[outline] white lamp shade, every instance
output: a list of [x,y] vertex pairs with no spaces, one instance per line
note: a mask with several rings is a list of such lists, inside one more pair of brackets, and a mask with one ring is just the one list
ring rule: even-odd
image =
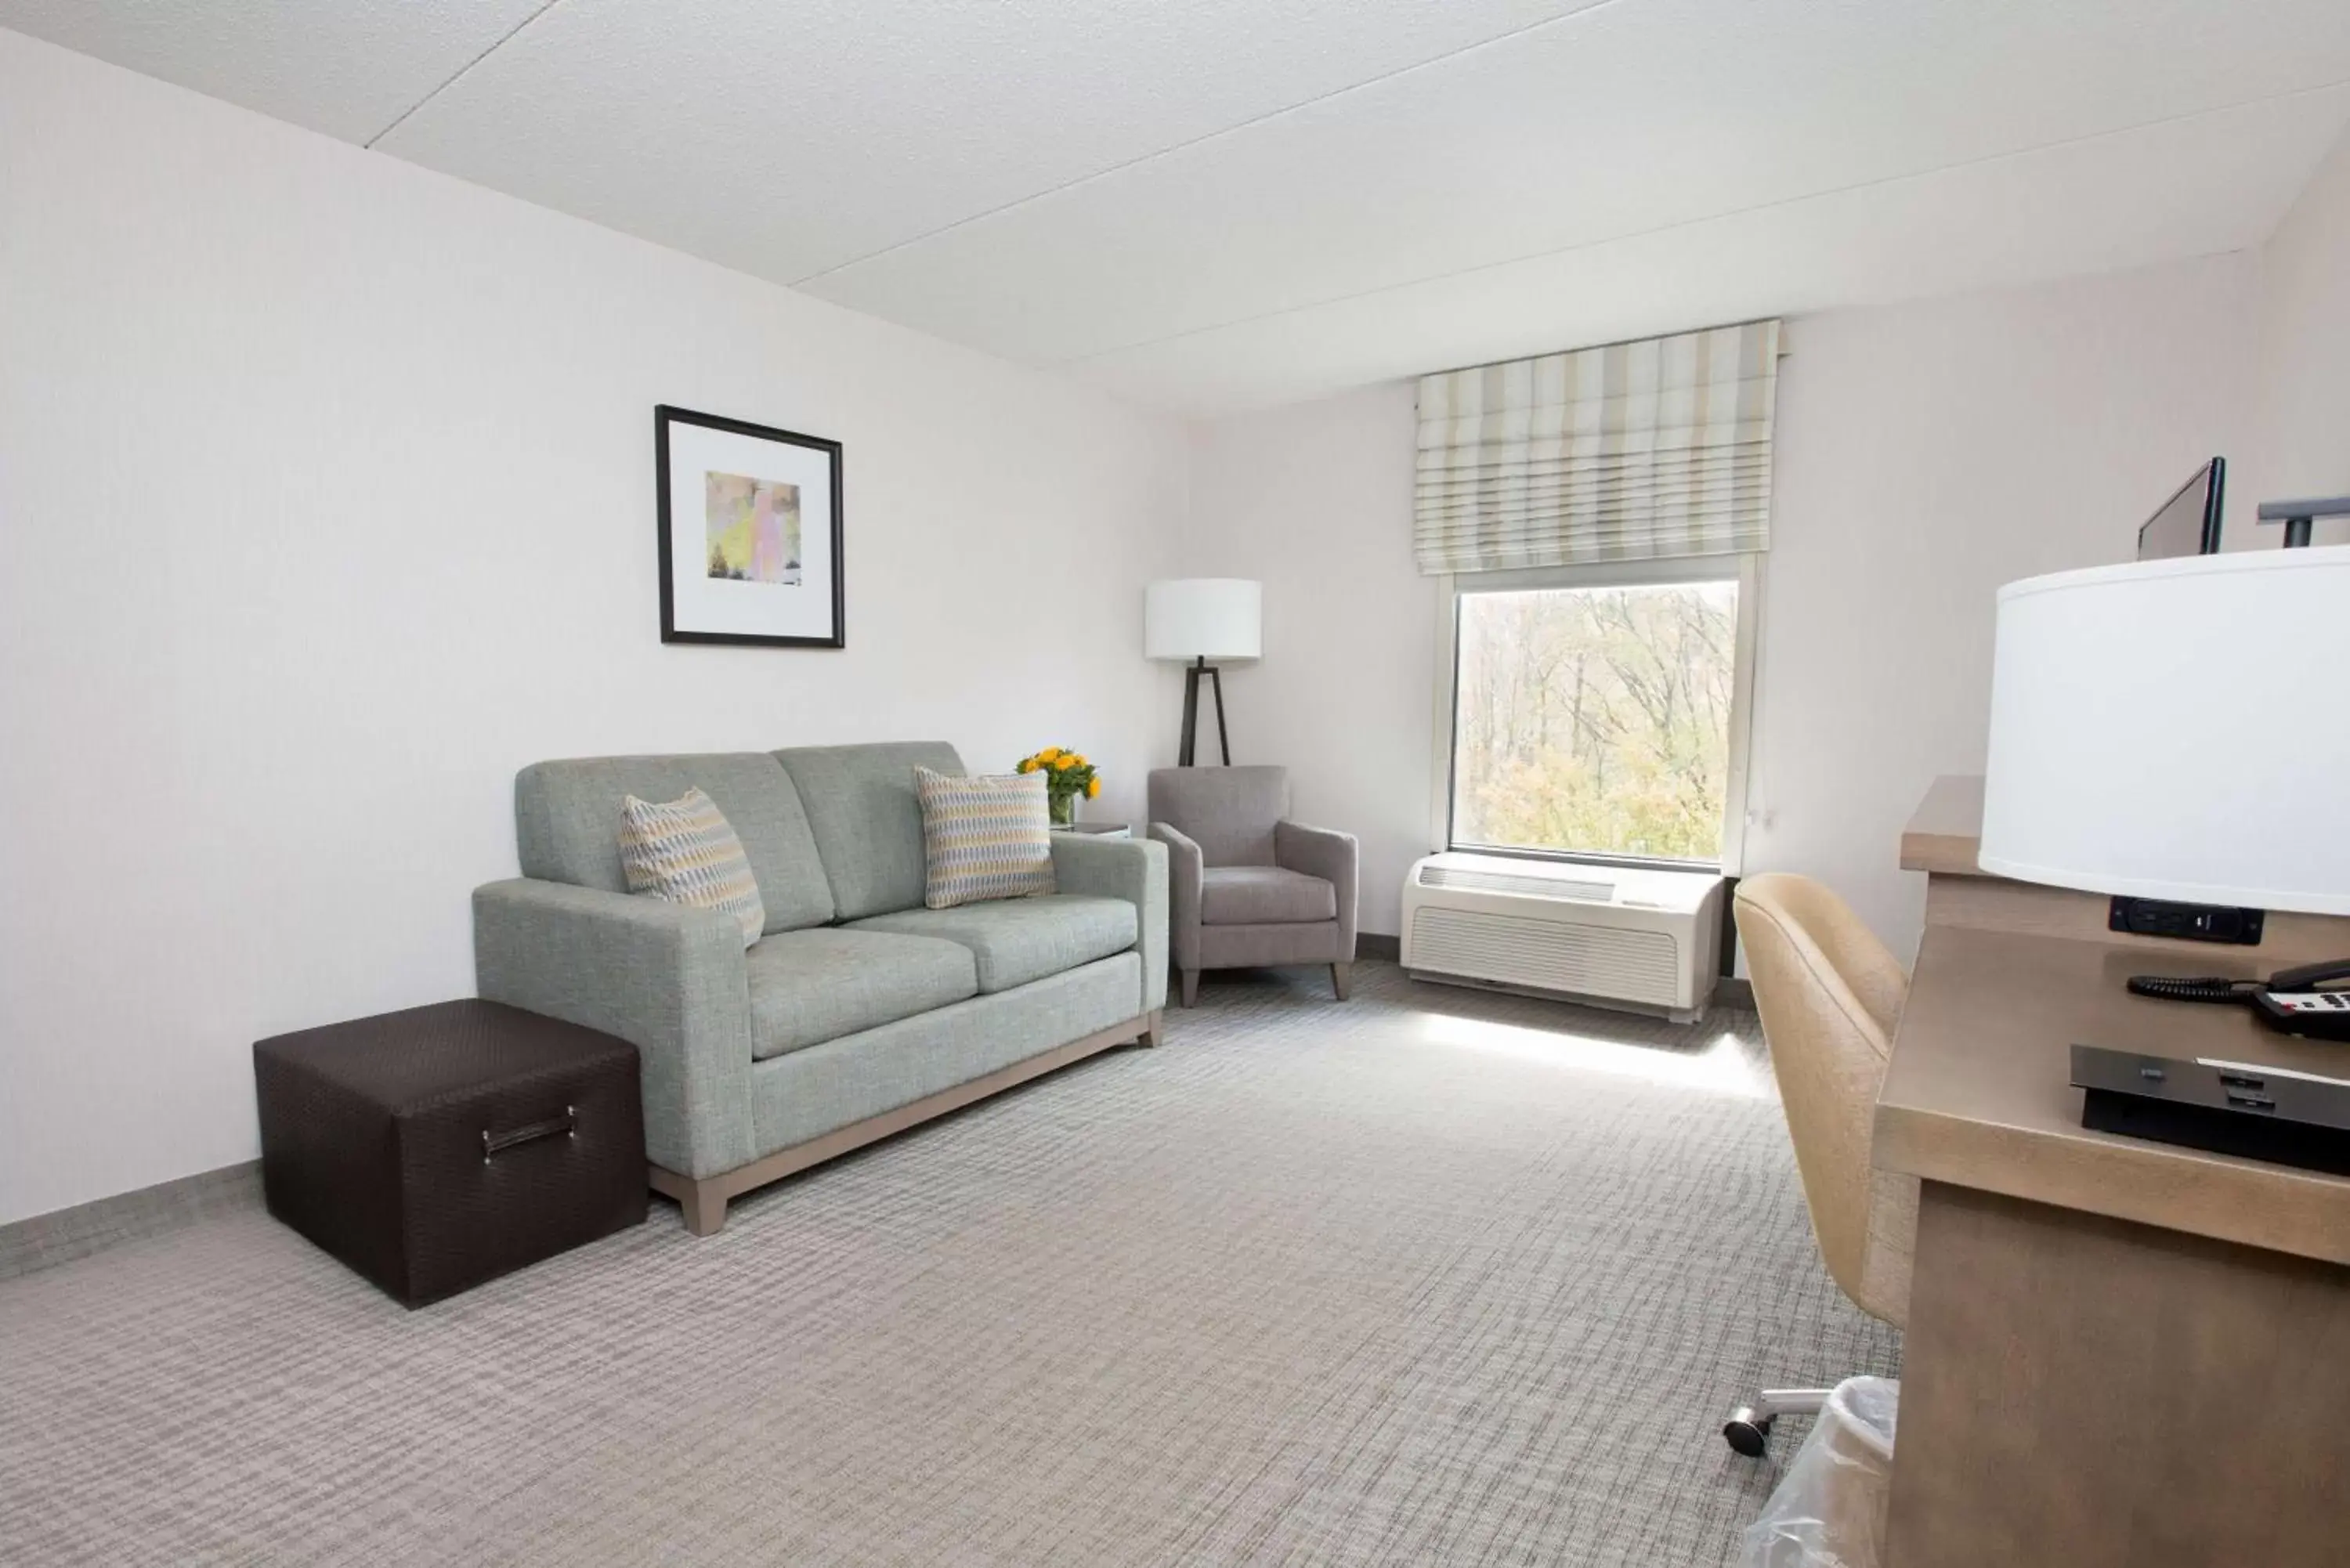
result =
[[2000,591],[1980,863],[1986,873],[2089,892],[2350,916],[2350,730],[2339,698],[2350,659],[2350,545],[2197,556],[2059,574],[2011,584]]
[[1199,578],[1165,580],[1149,584],[1146,596],[1145,654],[1148,658],[1162,659],[1255,659],[1261,656],[1261,583],[1247,579]]

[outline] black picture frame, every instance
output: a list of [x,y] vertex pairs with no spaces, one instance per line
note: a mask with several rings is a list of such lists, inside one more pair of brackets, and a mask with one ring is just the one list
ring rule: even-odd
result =
[[[837,649],[846,648],[843,470],[843,448],[839,441],[664,404],[656,406],[654,421],[660,638],[664,643],[705,644]],[[675,425],[688,425],[811,450],[827,457],[829,479],[829,505],[831,636],[823,637],[690,629],[678,627],[672,545],[671,432]]]

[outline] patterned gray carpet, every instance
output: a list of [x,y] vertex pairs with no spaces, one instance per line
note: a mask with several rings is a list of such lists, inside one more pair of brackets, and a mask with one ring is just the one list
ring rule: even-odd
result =
[[1750,1385],[1895,1370],[1897,1338],[1846,1305],[1815,1261],[1783,1129],[1746,1013],[1680,1032],[1580,1010],[1420,986],[1373,963],[1343,1007],[1310,974],[1212,979],[1159,1050],[1116,1052],[742,1203],[720,1237],[693,1242],[666,1206],[642,1229],[411,1314],[252,1210],[0,1284],[0,1555],[10,1563],[1106,1564],[1187,1563],[1711,1564],[1730,1560],[1774,1471],[1729,1455],[1714,1430],[1726,1402]]

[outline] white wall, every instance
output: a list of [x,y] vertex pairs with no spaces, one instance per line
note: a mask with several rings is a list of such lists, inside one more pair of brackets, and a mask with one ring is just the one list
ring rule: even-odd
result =
[[1192,506],[1184,555],[1186,574],[1255,577],[1264,582],[1262,662],[1227,667],[1224,679],[1236,763],[1284,763],[1292,771],[1295,813],[1300,820],[1354,832],[1362,839],[1361,929],[1394,935],[1403,873],[1427,849],[1428,793],[1435,736],[1432,674],[1438,621],[1435,600],[1409,558],[1416,421],[1414,388],[1388,383],[1346,396],[1200,426],[1193,447]]
[[[279,1031],[472,992],[468,891],[515,868],[509,788],[517,766],[544,756],[940,736],[996,766],[1047,741],[1083,746],[1107,769],[1102,817],[1139,816],[1146,765],[1172,758],[1172,678],[1138,656],[1140,585],[1164,569],[1185,507],[1184,431],[1059,381],[0,31],[0,805],[7,893],[0,902],[0,1222],[254,1156],[250,1042]],[[846,443],[847,650],[667,648],[657,640],[650,426],[661,400],[842,439]]]
[[1835,885],[1901,956],[1912,953],[1922,919],[1923,879],[1895,866],[1898,833],[1933,776],[1982,769],[1995,589],[2023,576],[2132,558],[2137,525],[2207,457],[2245,451],[2258,275],[2254,258],[2242,254],[2046,286],[1879,309],[1828,313],[1797,321],[1783,371],[1779,455],[1750,805],[1766,818],[1749,828],[1747,870],[1798,869]]
[[[1797,318],[1782,373],[1775,518],[1758,676],[1747,869],[1800,869],[1835,883],[1898,951],[1915,948],[1923,884],[1894,864],[1898,830],[1934,774],[1981,767],[1994,588],[2036,572],[2128,557],[2137,524],[2206,456],[2239,451],[2245,435],[2258,268],[2241,254],[2037,288]],[[1264,578],[1265,660],[1231,682],[1249,760],[1278,757],[1295,769],[1300,812],[1364,836],[1366,931],[1395,933],[1401,876],[1430,837],[1436,597],[1409,555],[1413,389],[1393,384],[1325,401],[1213,423],[1197,436],[1186,569]]]
[[[2246,492],[2246,531],[2251,531],[2250,501],[2350,494],[2350,134],[2345,134],[2287,215],[2262,252],[2263,293],[2260,337],[2259,386],[2262,429],[2258,446],[2257,493]],[[2350,519],[2316,524],[2316,543],[2350,543]],[[2273,544],[2275,524],[2263,532]]]

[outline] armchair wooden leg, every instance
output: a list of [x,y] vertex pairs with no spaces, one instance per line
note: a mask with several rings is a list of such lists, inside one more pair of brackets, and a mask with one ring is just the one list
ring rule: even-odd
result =
[[1159,1044],[1162,1034],[1162,1021],[1160,1012],[1156,1009],[1145,1015],[1145,1026],[1139,1037],[1138,1044],[1144,1047],[1154,1047]]
[[1180,986],[1181,1005],[1186,1008],[1193,1007],[1196,1003],[1199,972],[1196,969],[1184,969],[1180,971]]
[[1330,965],[1331,978],[1336,999],[1342,1002],[1347,1000],[1350,992],[1351,974],[1351,963],[1335,962]]

